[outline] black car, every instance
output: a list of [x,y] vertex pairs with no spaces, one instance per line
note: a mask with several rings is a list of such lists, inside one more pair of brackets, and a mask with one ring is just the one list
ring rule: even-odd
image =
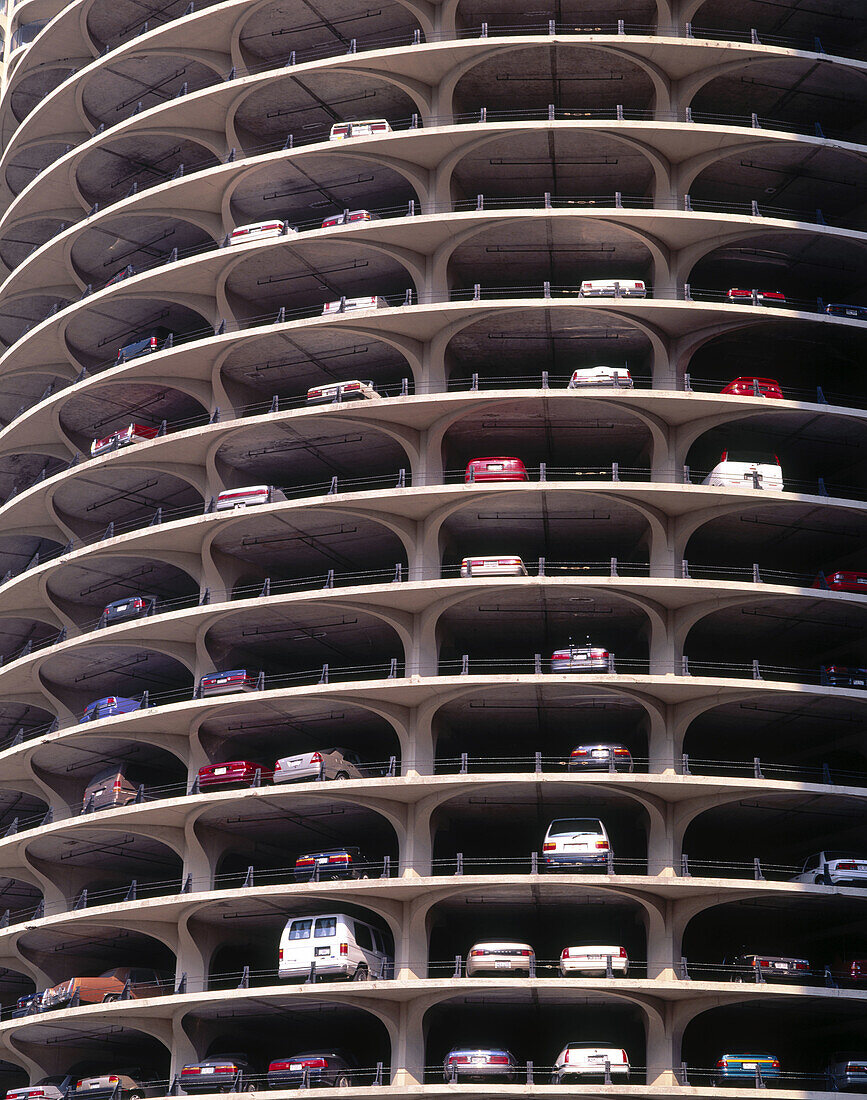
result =
[[279,1058],[272,1061],[268,1068],[267,1079],[268,1087],[272,1089],[300,1088],[305,1079],[308,1086],[321,1086],[342,1087],[352,1085],[354,1073],[357,1069],[357,1063],[351,1055],[339,1049],[324,1049],[303,1052],[286,1058]]
[[358,847],[345,846],[339,848],[298,855],[295,865],[295,881],[301,882],[368,878],[373,870],[371,862]]
[[179,1074],[178,1083],[186,1094],[202,1093],[251,1091],[258,1074],[246,1056],[232,1053],[212,1055],[204,1059],[185,1065]]
[[113,601],[104,608],[103,615],[103,621],[106,626],[143,617],[153,613],[156,605],[156,597],[136,595]]
[[833,303],[825,306],[825,313],[830,315],[847,317],[862,320],[867,320],[867,306]]
[[631,772],[633,768],[632,756],[629,749],[624,744],[608,742],[594,742],[576,746],[572,751],[567,767],[571,771],[618,771]]
[[16,1006],[11,1015],[12,1018],[20,1018],[40,1011],[42,994],[42,990],[22,996],[17,999]]
[[820,685],[825,686],[862,689],[867,688],[867,669],[835,665],[833,666],[822,666],[820,670]]

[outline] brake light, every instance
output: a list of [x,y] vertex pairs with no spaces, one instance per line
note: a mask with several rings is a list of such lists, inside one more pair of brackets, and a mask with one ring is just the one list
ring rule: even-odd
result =
[[353,391],[360,390],[361,387],[359,383],[351,383],[347,384],[343,387],[344,391]]
[[296,867],[307,866],[313,865],[315,863],[315,859],[306,857],[296,859]]
[[725,1060],[721,1059],[716,1063],[716,1068],[718,1069],[722,1069],[726,1067],[726,1063]]
[[245,227],[241,229],[237,229],[233,231],[232,236],[234,237],[239,236],[246,235],[251,231]]
[[562,661],[571,659],[569,654],[558,654],[556,653],[552,655],[552,661]]
[[233,1063],[228,1065],[218,1065],[214,1067],[215,1073],[233,1073],[237,1072],[237,1068]]
[[337,855],[333,856],[329,856],[328,861],[329,864],[347,864],[351,863],[351,857],[348,855]]
[[851,862],[840,862],[836,864],[836,870],[858,871],[858,864]]
[[328,1064],[326,1058],[311,1058],[307,1059],[303,1059],[299,1062],[302,1067],[313,1068],[320,1068],[318,1069],[326,1068]]
[[282,947],[280,947],[279,950],[279,961],[282,962],[284,957],[284,951]]
[[311,754],[310,763],[322,764],[322,757],[319,752],[315,752]]
[[543,843],[543,851],[552,851],[556,850],[556,843],[548,841]]
[[583,757],[588,755],[587,750],[579,750],[577,749],[572,751],[571,756],[574,757]]
[[520,562],[517,558],[507,558],[505,559],[498,559],[498,564],[503,566],[516,565]]
[[492,1054],[487,1056],[488,1064],[504,1065],[508,1065],[508,1056],[501,1054]]
[[777,1069],[781,1066],[778,1060],[774,1059],[771,1063],[771,1067]]
[[518,951],[517,950],[516,955],[524,957],[528,957],[532,955],[532,951],[528,949],[522,949]]
[[344,942],[340,944],[339,952],[340,956],[348,956],[348,944]]
[[757,960],[759,968],[770,968],[770,961],[768,960],[763,959]]
[[621,748],[616,748],[614,752],[614,756],[624,756],[626,757],[631,756],[629,750]]
[[464,1055],[449,1055],[448,1060],[449,1064],[466,1064],[469,1060],[468,1056]]
[[120,791],[122,788],[122,781],[119,779],[115,779],[113,786],[113,791]]
[[478,957],[486,955],[488,953],[483,950],[474,949],[470,953],[470,957]]
[[595,845],[597,849],[604,850],[609,850],[609,842],[602,840],[597,840]]
[[795,962],[795,969],[799,971],[805,971],[809,970],[809,964],[805,962]]
[[186,1066],[182,1068],[181,1073],[182,1076],[189,1075],[196,1075],[201,1073],[200,1067],[196,1066]]
[[627,958],[627,953],[625,948],[621,947],[619,953],[619,957],[622,958]]

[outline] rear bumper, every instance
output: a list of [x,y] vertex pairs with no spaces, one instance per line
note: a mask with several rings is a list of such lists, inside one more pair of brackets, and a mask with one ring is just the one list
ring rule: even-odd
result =
[[552,870],[561,869],[591,867],[607,867],[608,857],[607,853],[602,855],[574,853],[574,854],[554,855],[550,856],[546,855],[542,857],[545,867]]
[[316,976],[321,977],[348,978],[355,971],[355,967],[352,963],[325,958],[313,960],[303,965],[280,965],[278,975],[280,979],[289,980],[305,979],[309,976],[312,962],[316,961]]
[[318,780],[323,778],[321,765],[313,765],[313,766],[288,770],[275,769],[273,776],[273,783],[300,782],[314,780]]

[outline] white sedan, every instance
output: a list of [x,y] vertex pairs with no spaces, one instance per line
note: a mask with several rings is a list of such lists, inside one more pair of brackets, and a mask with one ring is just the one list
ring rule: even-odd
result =
[[613,671],[613,657],[606,648],[599,647],[589,645],[577,646],[571,645],[567,648],[559,649],[552,654],[550,667],[552,672],[604,672]]
[[509,941],[488,941],[475,944],[468,953],[466,961],[466,976],[471,977],[481,974],[502,972],[528,976],[535,957],[533,949],[529,944]]
[[867,886],[867,858],[854,855],[852,853],[838,850],[829,850],[813,854],[805,862],[802,870],[792,881],[814,884],[860,886]]
[[571,390],[582,389],[586,387],[633,388],[633,381],[629,369],[600,365],[593,367],[574,370],[567,388]]
[[754,452],[749,453],[724,450],[720,460],[702,482],[703,485],[725,487],[769,489],[781,491],[784,486],[781,466],[778,458],[775,454]]
[[566,947],[560,954],[559,971],[562,976],[585,976],[604,977],[607,972],[609,958],[613,975],[626,976],[628,968],[628,955],[625,947],[614,945],[582,945]]
[[493,575],[502,576],[527,576],[528,572],[520,557],[481,556],[462,559],[460,574],[462,578]]
[[604,1078],[607,1065],[611,1078],[620,1082],[628,1080],[630,1068],[627,1054],[624,1049],[574,1044],[568,1044],[557,1057],[554,1067],[551,1080],[553,1084],[560,1084],[572,1079]]

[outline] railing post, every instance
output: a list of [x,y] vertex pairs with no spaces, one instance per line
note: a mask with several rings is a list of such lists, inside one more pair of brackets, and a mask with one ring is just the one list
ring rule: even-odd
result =
[[468,654],[462,654],[462,660],[461,675],[469,675],[469,658]]
[[538,852],[534,850],[531,853],[531,874],[539,874],[538,859]]
[[455,957],[455,966],[453,976],[455,978],[459,978],[462,976],[463,968],[463,963],[462,956],[458,954]]
[[684,775],[689,775],[691,774],[689,766],[689,756],[686,752],[682,753],[681,766],[681,773]]
[[544,483],[547,479],[547,462],[540,462],[539,469],[539,481]]
[[534,656],[534,674],[540,675],[542,671],[542,661],[541,654],[537,653]]
[[541,751],[536,751],[534,759],[534,770],[537,774],[542,772],[542,755]]
[[760,757],[753,757],[753,766],[754,778],[759,779],[764,778],[761,769]]
[[456,864],[455,875],[463,875],[463,854],[463,852],[456,853]]
[[761,583],[762,577],[761,579],[760,571],[758,563],[753,563],[753,583]]
[[618,577],[618,560],[615,556],[610,559],[610,577]]
[[691,873],[689,869],[689,862],[687,853],[681,853],[681,877],[691,877]]
[[461,752],[461,759],[460,774],[467,774],[468,770],[468,752]]
[[754,659],[752,662],[752,678],[755,680],[761,680],[762,678],[759,666],[759,661]]
[[753,862],[754,879],[761,882],[765,877],[762,872],[759,857],[754,857]]

